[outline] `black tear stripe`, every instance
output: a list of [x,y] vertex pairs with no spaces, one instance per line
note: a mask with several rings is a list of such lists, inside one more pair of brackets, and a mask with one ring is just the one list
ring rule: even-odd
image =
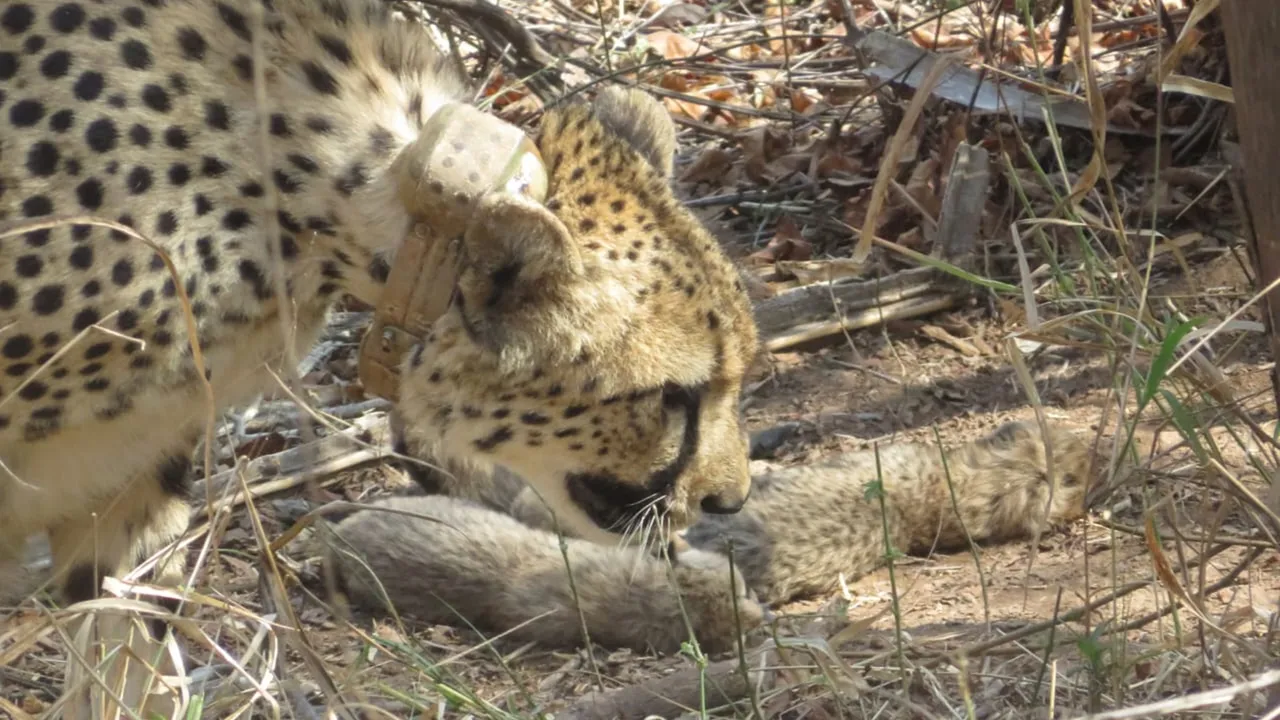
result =
[[680,448],[676,458],[670,464],[651,474],[648,484],[650,491],[668,497],[673,489],[676,481],[686,469],[696,454],[700,443],[700,411],[707,386],[705,382],[694,386],[679,386],[669,383],[663,390],[663,403],[665,407],[683,409],[685,413],[685,425]]
[[657,496],[657,508],[662,512],[667,511],[676,480],[686,469],[696,454],[699,443],[699,420],[705,385],[689,387],[670,385],[663,389],[663,401],[666,406],[683,408],[685,415],[685,427],[677,457],[668,465],[651,474],[647,483],[641,487],[622,482],[615,475],[607,473],[572,473],[565,478],[571,500],[581,508],[595,524],[606,530],[619,531],[638,516]]

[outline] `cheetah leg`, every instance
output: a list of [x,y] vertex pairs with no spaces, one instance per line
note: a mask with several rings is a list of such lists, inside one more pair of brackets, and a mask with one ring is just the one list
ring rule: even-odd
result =
[[[98,597],[103,576],[123,577],[140,561],[151,556],[187,531],[190,511],[185,497],[188,484],[189,455],[175,455],[150,476],[137,479],[130,490],[102,506],[96,516],[63,523],[49,532],[57,572],[55,578],[68,604]],[[146,622],[133,613],[106,611],[81,615],[67,625],[75,652],[84,660],[69,658],[63,693],[71,694],[64,717],[69,719],[115,717],[116,697],[143,717],[177,718],[185,711],[185,695],[160,683],[160,675],[177,675],[181,657],[164,621]],[[176,550],[163,553],[145,580],[158,585],[176,585],[181,580],[186,554]],[[92,674],[104,680],[111,693],[105,693]]]

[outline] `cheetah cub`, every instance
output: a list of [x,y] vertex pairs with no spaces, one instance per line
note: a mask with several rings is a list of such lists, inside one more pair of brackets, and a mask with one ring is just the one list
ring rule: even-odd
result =
[[[691,630],[705,652],[732,650],[740,631],[750,631],[765,622],[766,611],[745,588],[739,575],[733,584],[727,557],[691,549],[673,567],[641,548],[609,546],[569,537],[562,552],[560,537],[468,500],[440,495],[389,497],[344,519],[327,533],[325,556],[336,572],[340,589],[354,605],[373,612],[385,612],[388,601],[397,612],[428,622],[466,626],[555,649],[581,646],[584,626],[592,642],[607,647],[668,654],[678,652]],[[388,512],[384,509],[413,513],[427,518]]]
[[838,591],[840,573],[849,581],[878,568],[883,560],[885,518],[892,547],[907,554],[967,548],[967,537],[979,542],[998,543],[1033,537],[1050,526],[1083,517],[1092,470],[1089,443],[1061,426],[1049,425],[1054,475],[1048,475],[1046,444],[1036,422],[1011,422],[976,440],[944,452],[934,444],[902,443],[879,449],[879,472],[886,498],[883,514],[879,499],[867,498],[866,485],[878,479],[875,450],[840,453],[808,466],[783,468],[754,478],[754,492],[741,514],[734,518],[707,516],[687,530],[683,538],[694,548],[726,553],[732,542],[735,563],[762,600],[773,605]]
[[[966,536],[978,542],[999,543],[1032,537],[1051,526],[1082,517],[1091,480],[1093,455],[1087,441],[1059,425],[1049,425],[1054,474],[1049,477],[1045,443],[1036,422],[1010,422],[981,438],[944,452],[933,444],[905,443],[879,448],[880,476],[885,494],[884,516],[878,499],[867,497],[866,486],[878,478],[874,449],[835,454],[809,465],[783,468],[753,476],[753,493],[741,512],[733,516],[705,516],[682,533],[683,543],[696,550],[727,554],[732,543],[734,562],[760,601],[773,605],[837,592],[841,573],[849,582],[881,566],[884,555],[884,517],[893,548],[906,554],[967,548]],[[545,504],[530,488],[524,488],[511,507],[511,514],[531,526],[549,528],[553,522]]]

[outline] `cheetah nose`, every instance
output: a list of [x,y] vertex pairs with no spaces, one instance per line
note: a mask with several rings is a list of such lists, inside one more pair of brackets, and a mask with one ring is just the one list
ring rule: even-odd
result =
[[740,511],[748,498],[749,492],[744,494],[733,491],[728,491],[720,493],[708,495],[701,500],[700,507],[704,513],[723,515],[736,513]]

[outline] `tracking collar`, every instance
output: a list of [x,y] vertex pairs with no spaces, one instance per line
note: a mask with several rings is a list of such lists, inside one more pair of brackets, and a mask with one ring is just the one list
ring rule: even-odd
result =
[[447,311],[453,300],[459,261],[459,245],[472,220],[475,207],[483,196],[493,192],[523,194],[540,203],[545,199],[548,183],[546,170],[536,146],[521,129],[479,109],[463,103],[449,103],[428,118],[418,139],[404,149],[393,165],[393,175],[397,179],[400,199],[415,220],[391,262],[388,278],[359,351],[358,372],[366,393],[394,401],[398,398],[401,360],[429,331],[433,323]]

